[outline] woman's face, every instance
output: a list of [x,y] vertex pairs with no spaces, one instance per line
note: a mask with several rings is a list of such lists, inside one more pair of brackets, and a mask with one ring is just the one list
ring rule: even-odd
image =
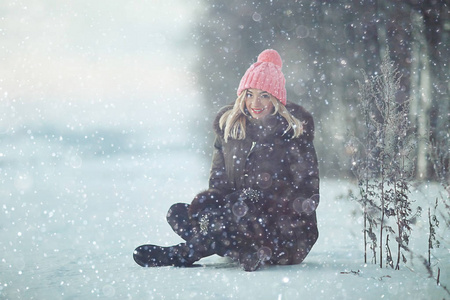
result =
[[273,96],[267,92],[257,89],[248,89],[246,92],[245,105],[251,116],[256,119],[261,119],[268,115],[272,113],[274,109],[271,99]]

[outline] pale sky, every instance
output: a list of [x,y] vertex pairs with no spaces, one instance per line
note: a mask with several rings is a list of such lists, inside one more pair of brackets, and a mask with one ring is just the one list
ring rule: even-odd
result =
[[[99,118],[92,122],[100,122],[101,116],[109,116],[106,110],[114,108],[118,113],[129,110],[139,118],[139,113],[156,111],[151,106],[183,102],[183,97],[195,97],[197,90],[194,84],[196,75],[191,71],[195,55],[190,33],[198,8],[195,2],[179,0],[149,0],[145,1],[87,0],[67,1],[33,0],[12,1],[8,0],[0,2],[0,127],[23,122],[25,118],[46,122],[63,118],[64,112],[75,115],[73,124]],[[136,107],[141,112],[135,112]]]

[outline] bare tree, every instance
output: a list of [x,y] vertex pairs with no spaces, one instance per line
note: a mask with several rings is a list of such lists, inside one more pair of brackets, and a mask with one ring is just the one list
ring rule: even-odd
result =
[[[353,162],[353,170],[358,179],[360,191],[360,201],[364,212],[364,231],[365,263],[367,259],[367,248],[368,242],[367,235],[371,236],[371,245],[375,244],[373,237],[374,233],[373,229],[379,224],[378,244],[379,248],[379,265],[383,268],[383,246],[385,246],[387,265],[394,267],[394,263],[389,244],[389,238],[384,242],[383,233],[395,234],[397,245],[397,260],[394,268],[399,269],[401,258],[406,259],[401,253],[403,246],[408,245],[411,231],[411,220],[414,216],[409,197],[409,183],[414,173],[414,136],[409,119],[409,101],[403,99],[399,101],[396,96],[400,88],[400,74],[389,57],[389,51],[387,50],[380,67],[380,73],[368,78],[363,71],[364,81],[359,83],[360,88],[359,99],[360,105],[365,121],[365,135],[360,138],[355,138],[353,154],[357,154]],[[395,218],[395,228],[387,220],[391,217]],[[380,216],[375,217],[371,212],[378,211]]]

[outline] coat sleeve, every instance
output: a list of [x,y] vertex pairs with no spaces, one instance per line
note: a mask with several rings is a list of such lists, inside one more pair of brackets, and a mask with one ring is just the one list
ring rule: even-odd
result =
[[213,154],[209,180],[209,189],[216,189],[220,191],[224,194],[228,194],[233,190],[229,182],[227,174],[225,165],[225,161],[222,146],[222,139],[218,136],[216,136],[214,144],[214,150]]
[[298,212],[312,213],[319,203],[319,174],[317,157],[313,142],[314,136],[314,125],[312,117],[305,123],[304,134],[298,138],[292,140],[293,145],[288,155],[288,160],[290,165],[290,169],[292,181],[292,189],[294,201],[294,209]]

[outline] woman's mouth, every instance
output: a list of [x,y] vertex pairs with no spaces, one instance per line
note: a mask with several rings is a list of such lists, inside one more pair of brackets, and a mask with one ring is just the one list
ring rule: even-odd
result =
[[258,114],[262,113],[265,109],[263,108],[251,108],[251,109],[254,114]]

